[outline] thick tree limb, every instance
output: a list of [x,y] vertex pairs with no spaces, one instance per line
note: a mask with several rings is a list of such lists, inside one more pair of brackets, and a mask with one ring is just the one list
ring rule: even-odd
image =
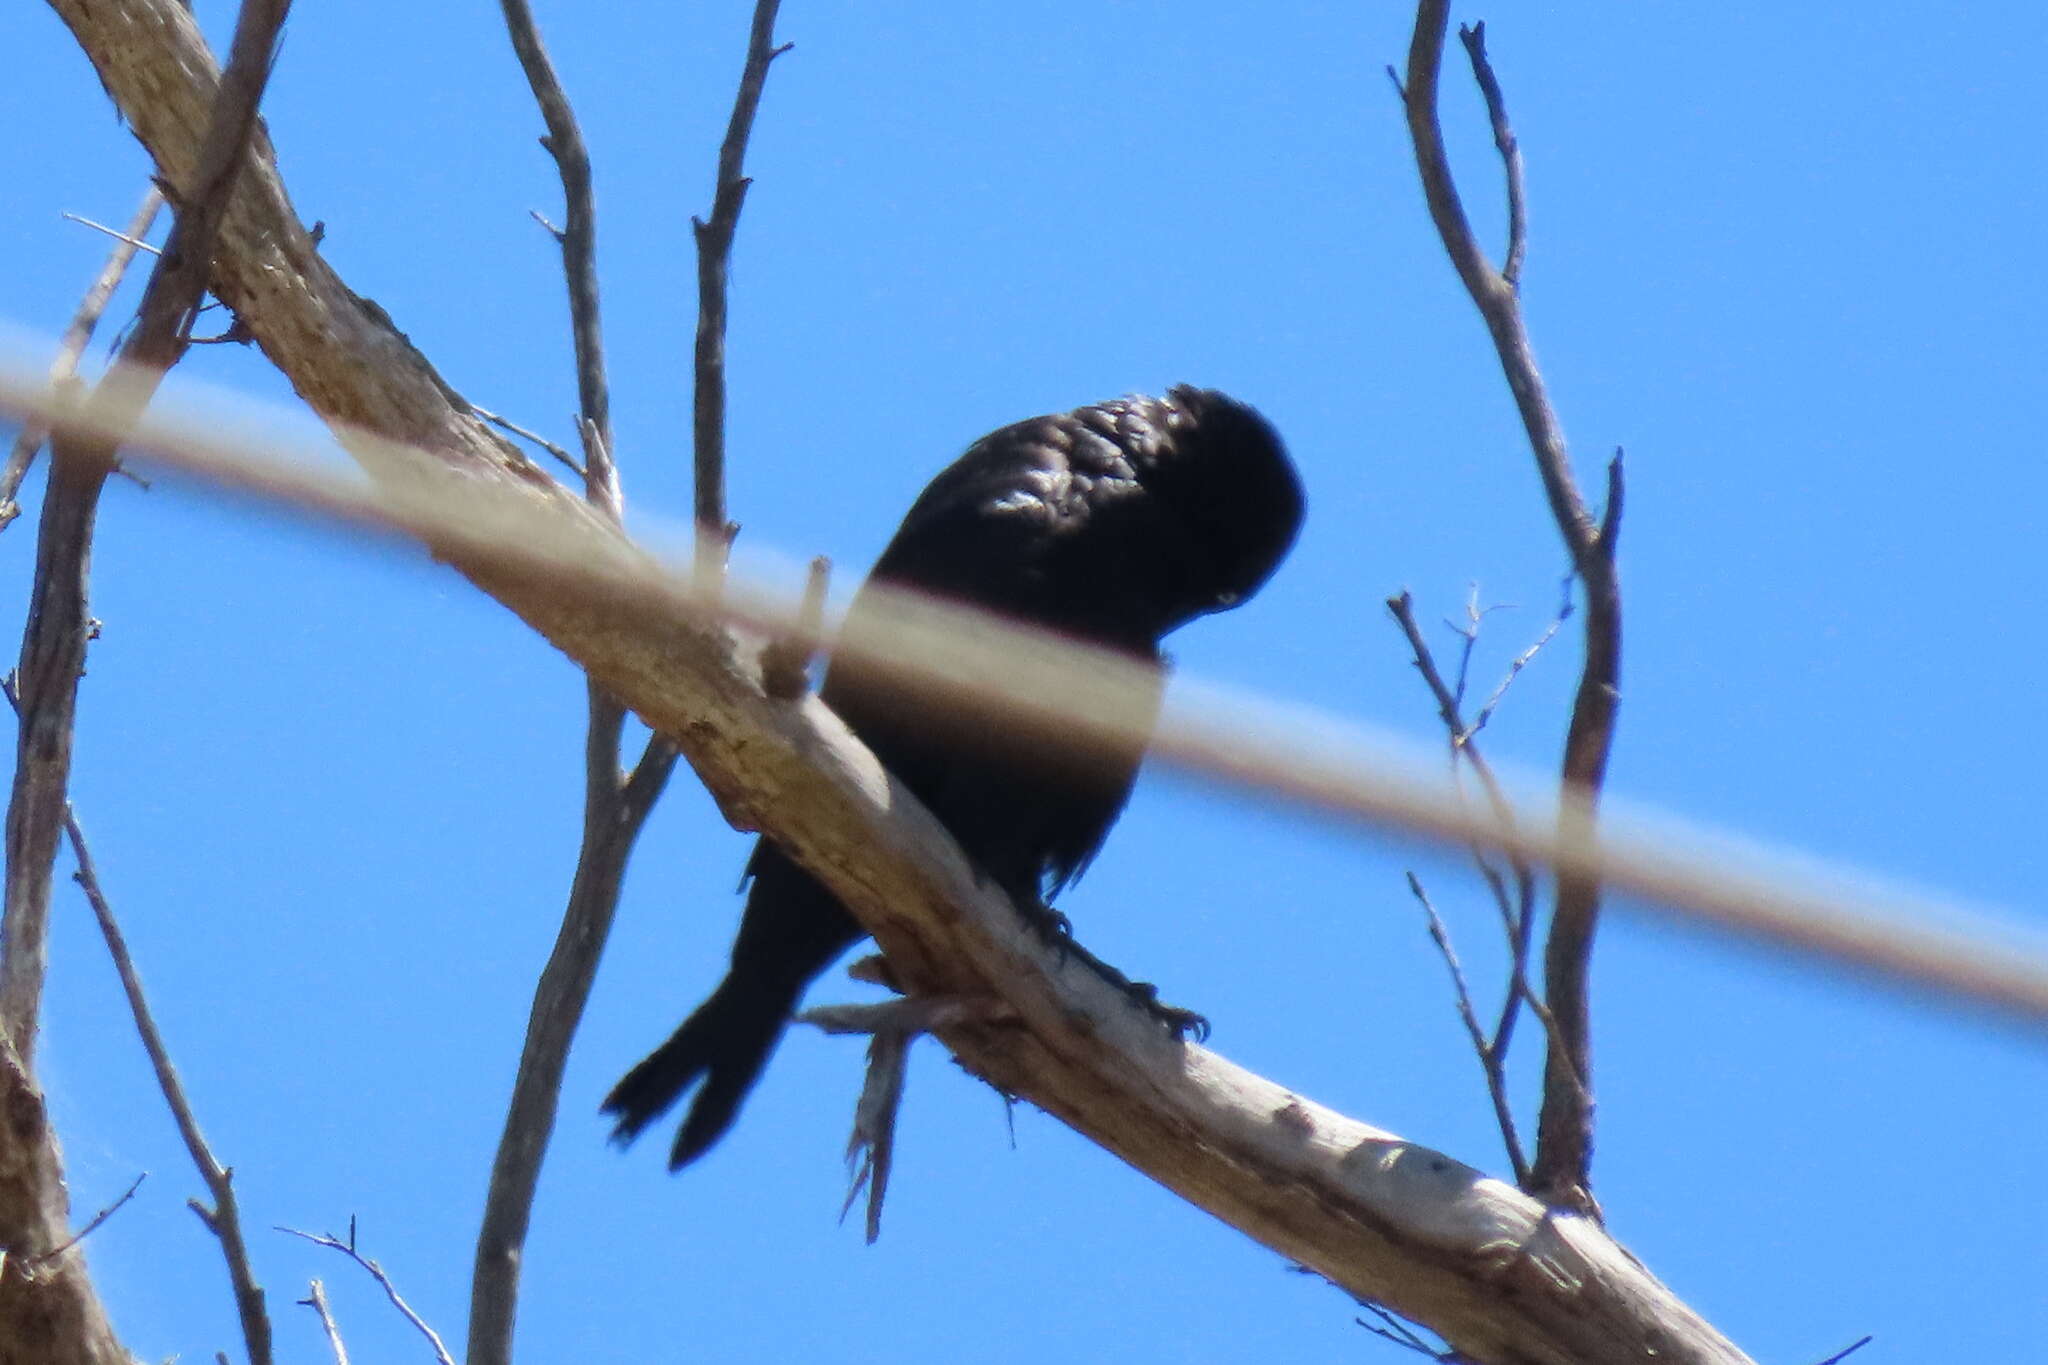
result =
[[[325,262],[289,204],[266,132],[259,125],[221,226],[212,290],[247,324],[258,345],[313,409],[332,421],[383,432],[423,448],[451,467],[510,476],[560,495],[542,471],[474,414],[373,302],[351,292]],[[71,30],[130,127],[171,184],[184,184],[196,160],[218,86],[218,68],[188,10],[175,0],[51,0],[52,7]],[[380,472],[406,478],[410,464],[402,464]]]
[[[936,1031],[964,1064],[1006,1091],[1029,1098],[1188,1198],[1351,1291],[1431,1324],[1476,1362],[1638,1361],[1653,1344],[1667,1361],[1743,1360],[1587,1221],[1556,1213],[1455,1161],[1325,1110],[1204,1050],[1180,1045],[1076,959],[1044,944],[994,888],[977,878],[943,830],[814,697],[779,703],[763,694],[742,643],[690,619],[708,603],[687,578],[649,578],[649,562],[592,524],[541,506],[511,483],[447,480],[469,496],[459,507],[416,492],[372,494],[304,469],[269,486],[367,520],[389,515],[495,586],[652,724],[673,734],[730,815],[769,828],[875,932],[899,981],[916,995],[999,1000],[1023,1025],[953,1024]],[[842,633],[840,649],[870,660],[885,653],[916,674],[919,704],[957,704],[956,684],[1000,692],[1005,726],[1035,745],[1075,726],[1063,699],[1048,716],[1044,699],[1080,697],[1086,718],[1072,743],[1095,743],[1098,726],[1141,711],[1148,679],[1096,650],[1081,667],[1052,649],[988,650],[981,619],[925,605],[897,620],[880,599],[866,615],[876,632]],[[1325,769],[1290,755],[1315,786],[1359,771],[1319,736]],[[752,610],[744,584],[728,581],[715,589],[728,608]],[[1166,744],[1184,754],[1204,743],[1168,721]],[[1470,815],[1443,797],[1446,823],[1470,838]],[[1525,831],[1529,856],[1557,851]]]
[[[1196,1202],[1355,1293],[1430,1323],[1474,1361],[1743,1360],[1584,1219],[1553,1212],[1456,1162],[1322,1109],[1203,1050],[1175,1044],[1081,967],[1062,967],[991,889],[979,885],[941,829],[902,792],[813,697],[792,705],[768,702],[726,633],[657,614],[623,593],[586,600],[566,592],[562,575],[505,562],[455,537],[436,537],[436,549],[553,640],[652,724],[674,736],[730,813],[766,824],[875,931],[903,983],[922,994],[1000,995],[1027,1027],[955,1026],[941,1034],[964,1062],[1008,1090],[1028,1096]],[[349,438],[386,485],[418,487],[439,469],[456,473],[444,488],[507,496],[585,530],[592,559],[605,555],[605,532],[492,436],[371,306],[355,298],[309,250],[263,152],[259,171],[229,213],[218,290],[320,413],[430,447],[424,458]],[[131,124],[163,164],[187,155],[192,108],[203,105],[207,63],[196,34],[169,0],[57,0]],[[160,36],[154,45],[129,41],[139,26]]]

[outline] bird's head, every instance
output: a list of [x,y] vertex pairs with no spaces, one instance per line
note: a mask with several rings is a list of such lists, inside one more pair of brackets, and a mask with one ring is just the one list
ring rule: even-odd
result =
[[1201,615],[1236,606],[1251,597],[1273,573],[1295,540],[1304,515],[1304,497],[1298,474],[1273,428],[1256,410],[1217,391],[1181,385],[1156,401],[1155,425],[1159,438],[1132,452],[1138,480],[1173,529],[1172,552],[1159,568],[1173,614],[1168,630]]

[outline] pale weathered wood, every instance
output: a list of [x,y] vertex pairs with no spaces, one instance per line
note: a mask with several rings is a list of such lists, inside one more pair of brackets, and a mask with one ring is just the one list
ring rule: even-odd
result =
[[[576,585],[582,565],[636,558],[485,428],[376,308],[348,291],[298,228],[264,145],[226,223],[217,289],[322,417],[430,448],[424,456],[355,441],[366,466],[390,487],[418,494],[423,481],[468,510],[506,498],[550,527],[511,554],[442,529],[424,536],[439,554],[516,612],[654,726],[669,734],[737,823],[768,828],[873,929],[903,984],[919,992],[993,998],[1020,1021],[953,1025],[940,1034],[967,1067],[1064,1119],[1148,1175],[1343,1288],[1429,1324],[1472,1361],[1582,1365],[1645,1360],[1731,1365],[1747,1360],[1584,1219],[1550,1215],[1528,1198],[1458,1162],[1322,1108],[1201,1048],[1178,1045],[1080,964],[1055,961],[992,890],[979,885],[950,840],[815,698],[781,704],[761,693],[749,651],[727,632],[649,609],[648,594]],[[176,0],[54,0],[137,135],[168,170],[189,157],[211,93],[211,66],[196,32]],[[565,521],[584,551],[559,554]]]

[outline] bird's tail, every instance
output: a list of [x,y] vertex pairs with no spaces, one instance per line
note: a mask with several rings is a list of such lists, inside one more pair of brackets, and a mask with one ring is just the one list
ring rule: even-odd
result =
[[752,886],[726,978],[665,1043],[635,1067],[614,1087],[601,1108],[617,1118],[613,1140],[627,1143],[701,1081],[670,1154],[670,1170],[678,1169],[700,1156],[725,1133],[768,1060],[807,985],[864,932],[824,887],[763,839],[747,867]]
[[685,1091],[702,1080],[670,1153],[669,1169],[678,1169],[700,1156],[730,1128],[740,1104],[764,1068],[789,1019],[804,985],[800,980],[786,989],[778,982],[746,978],[736,971],[727,978],[656,1051],[639,1063],[613,1088],[601,1108],[617,1118],[612,1139],[626,1144],[676,1103]]

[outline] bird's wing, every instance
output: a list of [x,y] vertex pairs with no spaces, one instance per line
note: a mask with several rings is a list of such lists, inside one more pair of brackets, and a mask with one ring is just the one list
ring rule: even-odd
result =
[[[1029,624],[1157,661],[1155,640],[1146,619],[1123,608],[1118,556],[1143,551],[1142,540],[1104,522],[1104,511],[1120,502],[1142,503],[1129,459],[1092,409],[1017,423],[984,437],[925,489],[874,568],[872,580],[968,603]],[[823,696],[1014,897],[1047,895],[1075,877],[1094,856],[1127,798],[1143,748],[1137,744],[1078,750],[987,721],[949,722],[932,708],[843,662],[829,671]]]

